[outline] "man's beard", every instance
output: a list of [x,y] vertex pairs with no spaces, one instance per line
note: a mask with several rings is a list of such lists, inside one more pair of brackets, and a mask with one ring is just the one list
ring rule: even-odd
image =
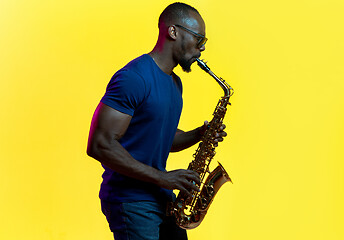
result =
[[[188,59],[183,58],[179,60],[179,64],[183,70],[183,71],[189,73],[187,72],[191,72],[191,66],[193,62],[192,63],[192,59],[186,60]],[[181,47],[184,54],[186,52],[186,48],[184,43],[183,42]]]
[[191,72],[191,66],[193,62],[191,60],[181,59],[179,62],[179,64],[184,72]]

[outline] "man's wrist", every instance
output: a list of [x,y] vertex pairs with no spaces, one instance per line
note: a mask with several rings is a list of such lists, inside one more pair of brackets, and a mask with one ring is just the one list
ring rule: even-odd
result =
[[206,130],[206,126],[204,125],[202,126],[197,128],[197,136],[199,139],[200,141],[203,136]]

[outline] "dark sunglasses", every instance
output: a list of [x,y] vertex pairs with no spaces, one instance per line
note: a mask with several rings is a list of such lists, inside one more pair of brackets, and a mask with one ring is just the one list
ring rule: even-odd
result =
[[204,46],[208,39],[204,36],[193,31],[183,26],[176,24],[175,26],[187,31],[197,37],[198,41],[197,46],[198,48],[202,48]]

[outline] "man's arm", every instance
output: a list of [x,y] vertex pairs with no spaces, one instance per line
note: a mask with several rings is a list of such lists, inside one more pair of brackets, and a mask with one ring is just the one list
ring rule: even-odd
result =
[[197,191],[198,187],[190,182],[194,181],[200,184],[200,180],[198,174],[190,170],[178,170],[167,172],[163,172],[142,163],[134,159],[122,146],[118,141],[123,136],[127,129],[131,120],[131,116],[120,112],[100,102],[95,112],[93,117],[88,141],[87,154],[100,162],[109,168],[123,175],[147,182],[153,183],[163,188],[170,189],[178,189],[189,195],[191,190]]
[[[208,123],[206,120],[202,126],[190,131],[186,132],[183,131],[179,129],[178,128],[172,145],[171,152],[177,152],[183,150],[192,146],[201,140],[201,139],[207,128]],[[224,137],[228,136],[227,135],[227,134],[224,130],[226,126],[223,124],[221,128],[220,126],[220,131],[216,134],[215,143],[215,148],[218,144],[218,142],[222,142]]]

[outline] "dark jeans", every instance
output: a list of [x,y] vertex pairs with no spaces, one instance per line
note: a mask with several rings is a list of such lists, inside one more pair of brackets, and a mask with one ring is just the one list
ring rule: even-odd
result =
[[144,201],[140,202],[120,203],[114,203],[101,200],[102,207],[102,211],[106,217],[111,231],[113,232],[115,240],[187,240],[186,230],[182,229],[175,224],[173,217],[166,217],[166,208],[165,204],[160,204],[156,202]]

